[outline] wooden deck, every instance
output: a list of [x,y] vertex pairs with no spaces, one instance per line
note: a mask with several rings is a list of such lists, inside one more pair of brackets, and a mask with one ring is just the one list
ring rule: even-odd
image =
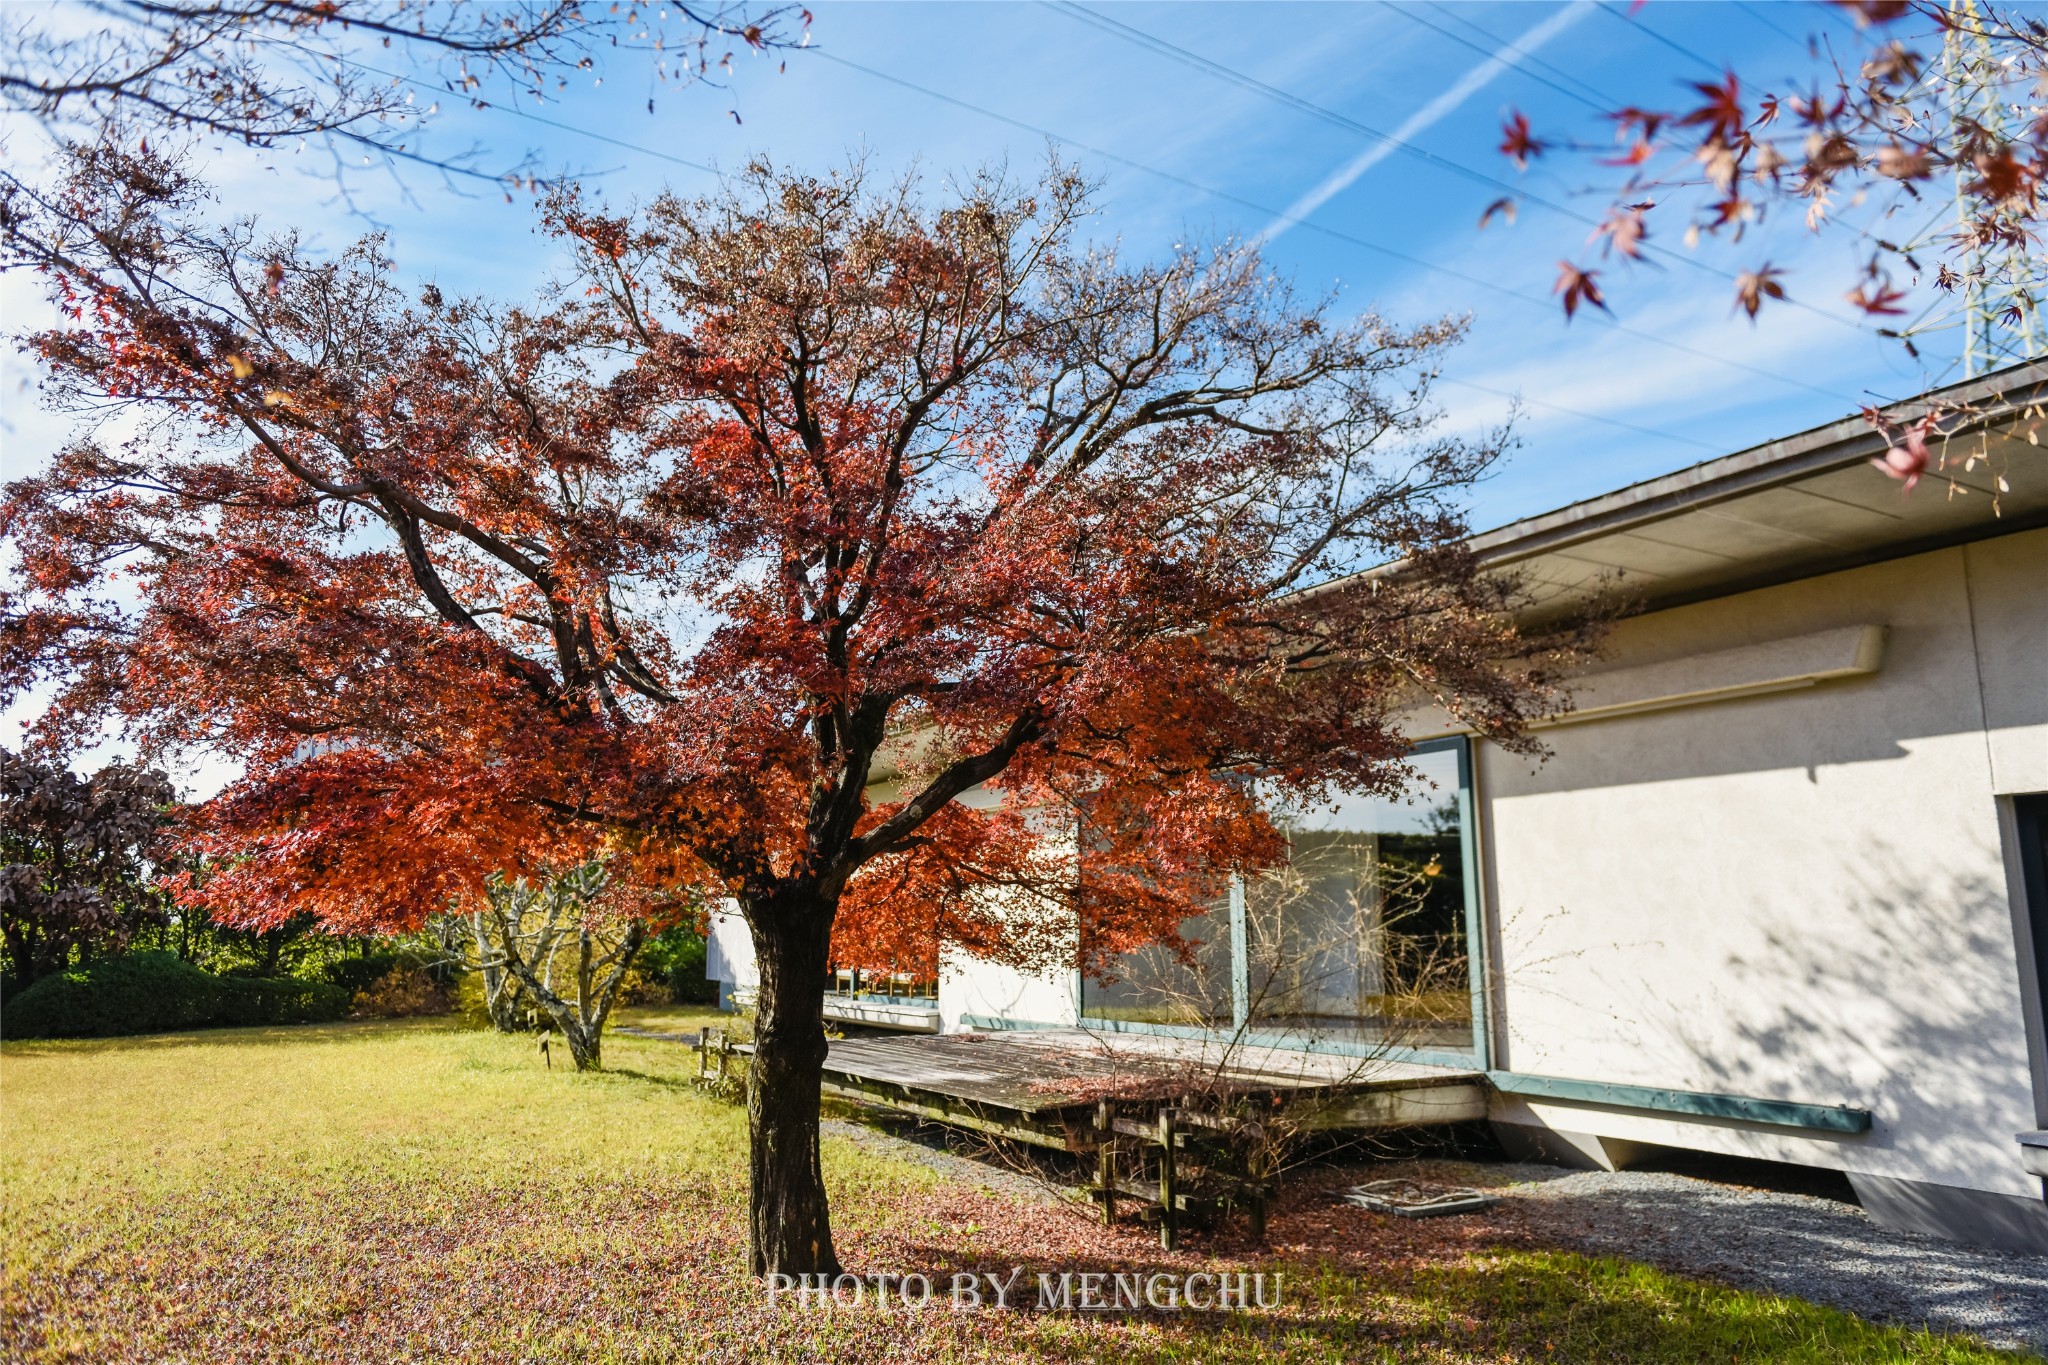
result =
[[992,1033],[845,1039],[832,1042],[826,1064],[826,1090],[842,1098],[1049,1146],[1085,1150],[1096,1104],[1104,1100],[1135,1107],[1185,1101],[1192,1090],[1212,1104],[1226,1099],[1292,1107],[1319,1128],[1382,1128],[1483,1118],[1487,1102],[1482,1071],[1264,1047],[1241,1047],[1156,1035],[1091,1033],[1077,1028]]

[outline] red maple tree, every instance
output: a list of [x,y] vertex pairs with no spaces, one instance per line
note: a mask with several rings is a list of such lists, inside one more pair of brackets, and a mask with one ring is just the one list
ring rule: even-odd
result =
[[116,717],[150,749],[205,744],[241,759],[244,775],[203,811],[204,844],[225,858],[207,893],[253,923],[311,909],[337,928],[400,927],[522,870],[603,850],[644,885],[683,887],[736,902],[751,928],[762,974],[751,1092],[753,1268],[767,1274],[836,1268],[817,1145],[828,959],[883,960],[948,939],[1025,968],[1101,952],[1173,938],[1235,872],[1285,856],[1260,793],[1312,802],[1336,787],[1389,792],[1403,780],[1400,707],[1428,702],[1509,743],[1555,698],[1549,641],[1521,637],[1508,617],[1514,586],[1476,571],[1456,500],[1501,446],[1436,433],[1428,383],[1461,323],[1340,322],[1234,243],[1135,260],[1083,238],[1089,186],[1058,165],[1030,187],[984,174],[928,206],[914,183],[878,184],[858,167],[816,179],[756,163],[708,198],[665,197],[623,216],[560,197],[545,221],[576,253],[573,275],[525,309],[405,295],[376,239],[324,260],[248,224],[216,227],[187,172],[162,158],[104,148],[83,152],[61,193],[14,192],[0,217],[12,255],[44,270],[70,322],[35,339],[56,401],[123,412],[8,489],[0,525],[19,558],[0,662],[10,696],[39,681],[56,688],[45,739]]

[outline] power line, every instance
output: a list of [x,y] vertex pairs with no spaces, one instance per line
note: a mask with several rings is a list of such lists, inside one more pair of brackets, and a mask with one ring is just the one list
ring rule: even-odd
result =
[[500,110],[521,118],[677,165],[714,175],[719,173],[711,166],[538,115],[511,105],[496,104],[479,100],[484,107]]
[[[1444,381],[1494,396],[1528,403],[1559,413],[1638,434],[1712,450],[1719,448],[1702,441],[1582,411],[1544,400],[1509,393],[1465,380],[1441,376]],[[717,174],[714,168],[650,148],[526,111],[516,107],[478,100],[479,105],[511,114],[527,120],[665,161],[708,173]],[[818,50],[814,55],[823,56],[869,75],[876,76],[939,99],[949,99],[937,92],[927,90]],[[977,112],[1061,141],[1070,141],[1049,132],[1022,124],[989,111],[957,101],[947,100]],[[1167,174],[1094,148],[1086,148],[1091,154],[1104,156],[1163,177]],[[351,62],[372,74],[391,75],[366,65]],[[1430,263],[1411,257],[1401,257],[1418,265],[1430,268]],[[1480,284],[1485,283],[1476,278],[1459,274],[1457,278]],[[1360,240],[1359,244],[1383,251],[1388,250]],[[1182,184],[1198,189],[1203,188],[1190,181],[1180,180]],[[1547,312],[1551,309],[1549,303],[1539,300]],[[1255,208],[1247,201],[1238,201]],[[1233,196],[1218,195],[1227,199]]]
[[[1491,50],[1479,46],[1468,39],[1422,16],[1417,4],[1396,4],[1389,0],[1381,0],[1381,7],[1484,56],[1493,57],[1507,42],[1441,6],[1429,5],[1447,19],[1479,33],[1495,45]],[[1595,91],[1596,99],[1543,76],[1531,68],[1540,66],[1587,90],[1591,87],[1530,53],[1519,51],[1512,64],[1522,75],[1599,112],[1605,112],[1613,107],[1613,101]]]
[[1528,403],[1570,416],[1639,434],[1688,445],[1722,454],[1723,447],[1693,438],[1642,426],[1572,408],[1545,400],[1500,390],[1465,380],[1439,375],[1437,381],[1452,384],[1511,401]]
[[1670,49],[1706,67],[1716,76],[1723,75],[1725,68],[1724,64],[1716,62],[1650,28],[1631,14],[1626,14],[1600,2],[1596,7],[1625,25]]
[[[450,93],[471,101],[477,107],[496,110],[532,122],[601,142],[663,161],[711,174],[717,174],[715,168],[661,151],[556,120],[522,109],[512,104],[502,104],[471,96],[461,96],[451,89]],[[402,76],[350,58],[336,58],[341,62],[366,72],[409,84],[426,84],[415,78]],[[504,181],[507,177],[458,168],[464,174]]]
[[[1516,185],[1399,138],[1352,117],[1306,99],[1106,15],[1094,11],[1072,0],[1041,0],[1048,7],[1171,60],[1190,67],[1316,118],[1378,141],[1479,184],[1514,194],[1522,193]],[[1598,221],[1576,211],[1531,197],[1530,201],[1592,225]]]
[[[812,49],[815,56],[909,90],[1226,201],[1308,228],[1312,231],[1543,309],[1547,313],[1555,311],[1552,302],[1283,212],[1235,195],[961,100],[820,49]],[[506,105],[477,100],[484,107],[681,166],[716,175],[714,167]],[[1839,400],[1843,395],[1814,385],[1689,346],[1611,320],[1606,323],[1615,330],[1690,355]],[[1704,443],[1531,399],[1537,405],[1634,432],[1700,445]],[[1512,397],[1462,380],[1453,380],[1479,391]],[[393,76],[366,64],[350,62],[374,74]]]
[[[1554,317],[1556,308],[1551,300],[1517,290],[1297,216],[1056,132],[943,93],[824,50],[812,50],[815,57],[1087,153],[1317,233],[1539,308]],[[1625,324],[1606,315],[1588,313],[1602,325],[1661,347],[1860,407],[1862,401],[1779,372],[1765,369],[1693,347]]]
[[1760,25],[1771,30],[1790,41],[1803,46],[1808,43],[1809,39],[1796,36],[1765,15],[1763,6],[1743,0],[1738,0],[1737,7],[1741,9]]
[[[1349,116],[1299,96],[1129,25],[1088,9],[1074,0],[1041,0],[1049,7],[1168,58],[1212,75],[1324,121],[1377,140],[1393,148],[1596,229],[1602,225],[1599,219],[1528,192],[1525,188],[1468,167],[1452,159],[1396,138]],[[1643,241],[1642,250],[1663,260],[1675,262],[1730,283],[1737,283],[1737,275],[1689,255]],[[1791,305],[1859,333],[1869,331],[1863,324],[1796,299],[1786,300]],[[1455,41],[1466,41],[1445,33]]]

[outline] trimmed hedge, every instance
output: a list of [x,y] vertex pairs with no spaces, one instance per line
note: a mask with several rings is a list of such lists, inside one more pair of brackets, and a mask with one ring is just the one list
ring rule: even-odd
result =
[[334,985],[295,979],[230,978],[211,975],[167,952],[136,952],[45,978],[9,998],[0,1012],[0,1034],[10,1038],[101,1037],[206,1027],[325,1022],[346,1016],[350,993]]

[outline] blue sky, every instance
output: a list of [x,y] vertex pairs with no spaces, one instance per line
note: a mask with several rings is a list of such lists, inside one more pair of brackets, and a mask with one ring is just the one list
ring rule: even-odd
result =
[[[1704,247],[1697,263],[1608,272],[1614,315],[1567,323],[1549,296],[1559,257],[1588,258],[1585,223],[1526,203],[1517,224],[1476,229],[1481,210],[1519,177],[1496,151],[1504,111],[1520,107],[1543,133],[1606,137],[1593,106],[1661,102],[1728,62],[1755,78],[1810,72],[1799,33],[1846,30],[1840,16],[1817,5],[1652,2],[1637,12],[1582,0],[1532,4],[1100,4],[1083,13],[1052,4],[814,4],[813,50],[739,58],[720,85],[660,86],[642,64],[621,61],[527,117],[450,102],[428,145],[444,152],[475,144],[492,168],[532,155],[543,170],[573,170],[612,202],[710,185],[709,167],[738,165],[764,152],[783,165],[822,170],[857,154],[886,175],[917,167],[939,194],[948,175],[1000,160],[1027,175],[1045,160],[1048,138],[1103,182],[1096,231],[1141,256],[1197,234],[1264,236],[1272,260],[1308,291],[1335,290],[1343,313],[1374,307],[1395,321],[1471,313],[1472,337],[1448,362],[1439,392],[1447,427],[1475,431],[1499,420],[1519,394],[1521,449],[1471,497],[1474,527],[1494,526],[1846,415],[1872,397],[1901,398],[1952,375],[1917,363],[1855,321],[1840,300],[1854,273],[1854,235],[1811,236],[1796,219],[1768,223],[1735,249]],[[402,271],[450,291],[524,295],[560,263],[524,196],[450,191],[429,174],[355,176],[353,205],[339,200],[317,151],[265,161],[228,146],[201,149],[225,210],[300,230],[330,250],[379,222]],[[8,477],[29,471],[64,439],[68,423],[33,406],[33,372],[10,349],[0,361],[0,450]],[[1733,314],[1726,273],[1768,259],[1787,268],[1797,307],[1771,308],[1756,326]],[[1599,214],[1586,164],[1538,165],[1519,184],[1577,214]],[[20,333],[48,317],[33,279],[0,276],[6,330]],[[34,130],[8,129],[10,155],[33,156]],[[1400,136],[1436,160],[1392,149],[1361,127]],[[1311,111],[1246,87],[1247,79],[1284,90]],[[197,785],[208,791],[226,774],[206,768]],[[41,709],[31,696],[8,719]]]
[[[1142,255],[1193,234],[1265,236],[1272,260],[1308,290],[1337,289],[1343,313],[1374,306],[1394,321],[1470,312],[1472,337],[1450,360],[1439,395],[1452,427],[1475,430],[1500,418],[1519,395],[1521,450],[1473,498],[1473,524],[1488,527],[1841,416],[1873,396],[1902,397],[1943,376],[1870,333],[1839,300],[1853,273],[1855,239],[1844,232],[1815,238],[1795,220],[1767,223],[1736,248],[1708,244],[1688,263],[1608,271],[1613,316],[1565,321],[1549,297],[1559,257],[1589,258],[1585,223],[1525,202],[1515,225],[1475,226],[1505,180],[1585,216],[1603,207],[1583,160],[1517,174],[1495,150],[1504,111],[1520,107],[1543,132],[1605,137],[1593,107],[1673,100],[1679,85],[1730,63],[1753,77],[1809,71],[1797,34],[1846,29],[1818,5],[1654,2],[1638,10],[1574,0],[1564,3],[1358,4],[817,4],[810,51],[740,56],[718,86],[663,87],[639,61],[615,58],[604,78],[528,111],[611,142],[494,108],[443,112],[430,145],[449,152],[474,143],[492,167],[532,154],[542,169],[573,169],[613,201],[710,184],[708,171],[765,152],[781,164],[820,169],[859,154],[885,174],[919,166],[937,192],[948,174],[1000,160],[1027,174],[1045,158],[1048,138],[1103,182],[1098,230]],[[552,245],[533,233],[530,201],[452,191],[417,171],[401,187],[372,172],[356,179],[354,214],[317,175],[319,154],[262,166],[231,147],[208,155],[225,204],[340,246],[373,219],[387,227],[400,268],[456,292],[524,293],[555,264]],[[1776,307],[1756,326],[1733,314],[1727,272],[1768,260],[1793,268],[1787,283],[1804,308]],[[21,469],[61,438],[62,426],[28,411],[21,362],[8,360],[8,466]],[[1302,110],[1199,65],[1205,60],[1327,111]],[[8,283],[10,329],[32,312],[26,280]],[[1360,128],[1396,134],[1436,160],[1395,149]]]

